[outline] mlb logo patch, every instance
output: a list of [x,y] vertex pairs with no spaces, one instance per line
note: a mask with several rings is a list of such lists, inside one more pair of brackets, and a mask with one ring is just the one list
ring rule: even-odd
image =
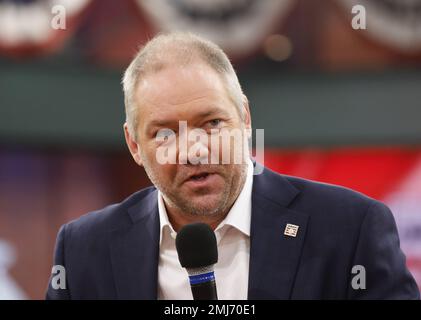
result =
[[292,224],[287,224],[284,231],[284,235],[292,237],[296,237],[298,232],[299,226]]

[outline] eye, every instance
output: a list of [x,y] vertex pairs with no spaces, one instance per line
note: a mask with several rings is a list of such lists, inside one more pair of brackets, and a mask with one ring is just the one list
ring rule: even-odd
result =
[[166,142],[171,139],[175,136],[175,132],[173,130],[169,129],[161,129],[156,133],[155,138],[156,141]]
[[220,119],[214,119],[209,121],[210,126],[215,128],[219,126],[221,124],[222,120]]

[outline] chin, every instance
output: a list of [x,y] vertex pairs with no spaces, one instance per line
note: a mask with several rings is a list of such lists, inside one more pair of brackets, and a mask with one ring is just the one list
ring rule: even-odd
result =
[[190,210],[193,215],[207,216],[216,215],[223,210],[223,202],[222,195],[206,195],[208,196],[196,197],[202,199],[190,199],[189,203]]

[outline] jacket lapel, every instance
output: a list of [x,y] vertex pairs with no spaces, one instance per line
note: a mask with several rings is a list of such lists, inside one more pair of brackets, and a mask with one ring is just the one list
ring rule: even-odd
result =
[[139,202],[128,209],[129,214],[132,222],[125,226],[113,231],[110,237],[110,249],[113,273],[118,299],[157,299],[157,278],[159,255],[159,218],[157,200],[157,190],[149,194]]
[[[308,215],[303,213],[291,210],[287,207],[299,192],[286,178],[278,176],[265,168],[263,174],[254,176],[252,198],[252,207],[250,251],[249,286],[248,299],[289,299],[300,257],[306,231]],[[299,226],[296,237],[284,235],[285,228],[288,223]]]

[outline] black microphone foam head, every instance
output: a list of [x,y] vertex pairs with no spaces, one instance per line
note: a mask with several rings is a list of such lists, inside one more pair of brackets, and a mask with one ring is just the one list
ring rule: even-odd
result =
[[218,255],[216,239],[214,232],[206,223],[193,223],[184,226],[178,233],[176,239],[176,246],[180,263],[183,268],[199,268],[215,264],[218,260]]

